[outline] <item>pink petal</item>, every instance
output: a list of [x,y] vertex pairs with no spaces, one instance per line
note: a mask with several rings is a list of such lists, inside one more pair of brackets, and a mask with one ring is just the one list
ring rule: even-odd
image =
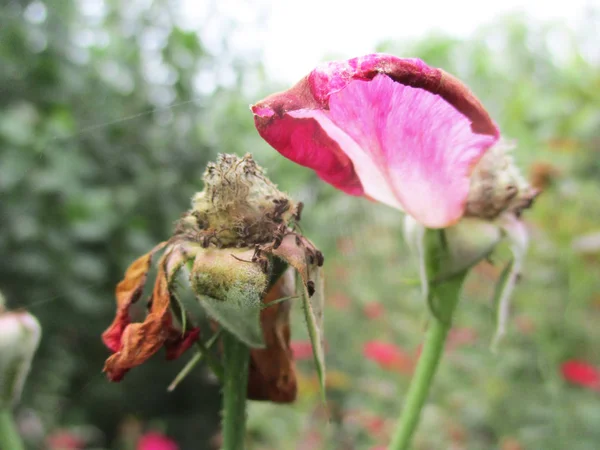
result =
[[290,343],[290,347],[293,353],[294,359],[299,361],[302,360],[313,360],[313,354],[312,343],[309,341],[293,341]]
[[349,194],[367,196],[407,212],[424,225],[434,228],[450,226],[462,216],[468,194],[472,169],[484,153],[499,137],[498,130],[481,104],[467,88],[455,78],[416,59],[401,59],[390,55],[375,54],[346,61],[328,63],[319,67],[288,91],[270,96],[252,107],[256,126],[261,136],[283,155],[304,166],[313,168],[321,178]]
[[289,115],[285,115],[280,119],[275,121],[269,126],[259,131],[262,137],[284,156],[301,165],[315,170],[319,177],[330,184],[350,195],[362,195],[364,192],[360,181],[355,173],[352,161],[346,155],[338,143],[314,120],[309,116],[305,121],[300,117],[295,118]]
[[408,373],[412,371],[414,363],[412,356],[411,356],[401,348],[392,344],[385,342],[374,340],[365,343],[363,347],[363,356],[367,359],[371,360],[375,362],[385,369],[392,370],[397,370],[401,372]]
[[148,432],[141,437],[137,445],[137,450],[179,450],[179,447],[176,442],[167,437],[160,433],[151,431],[152,432]]

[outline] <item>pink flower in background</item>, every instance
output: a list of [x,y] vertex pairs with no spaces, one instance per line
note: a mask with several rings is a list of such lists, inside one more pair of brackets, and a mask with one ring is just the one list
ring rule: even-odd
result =
[[85,449],[86,443],[84,439],[76,434],[67,430],[59,430],[49,435],[46,439],[46,445],[49,450],[76,450]]
[[[300,341],[296,340],[291,342],[290,345],[295,360],[313,360],[313,350],[312,346],[311,341]],[[324,344],[324,351],[327,352],[328,350],[328,345],[326,341]]]
[[313,352],[312,345],[310,341],[292,341],[290,344],[293,354],[295,360],[313,360]]
[[383,316],[385,312],[384,306],[378,302],[374,301],[366,304],[363,309],[365,316],[370,319],[373,320],[377,319]]
[[363,354],[366,358],[375,362],[385,369],[390,370],[395,370],[406,373],[412,373],[414,365],[414,358],[398,346],[388,343],[374,340],[366,343],[363,348]]
[[455,350],[455,349],[465,345],[471,345],[475,343],[478,338],[478,334],[476,330],[472,328],[464,327],[450,329],[446,345],[446,350],[451,351]]
[[470,177],[474,167],[487,150],[500,139],[498,129],[480,102],[464,84],[442,70],[429,67],[419,59],[404,59],[385,54],[372,54],[344,61],[334,61],[319,66],[288,91],[272,95],[252,106],[256,126],[261,136],[285,157],[316,171],[320,178],[351,195],[363,195],[407,212],[425,226],[435,228],[446,227],[458,221],[464,215],[470,186]]
[[177,443],[159,432],[151,431],[143,435],[138,442],[137,450],[179,450],[179,447]]
[[371,438],[378,440],[387,440],[388,436],[390,422],[383,417],[373,412],[360,409],[355,410],[346,410],[344,417],[344,423],[353,428],[358,427],[356,426],[363,428]]
[[576,360],[570,360],[565,362],[561,366],[561,371],[564,379],[574,384],[600,392],[600,369],[584,361]]

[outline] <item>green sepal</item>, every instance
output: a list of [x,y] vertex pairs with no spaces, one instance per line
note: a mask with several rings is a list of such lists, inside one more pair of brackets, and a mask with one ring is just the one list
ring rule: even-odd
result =
[[259,265],[250,261],[253,251],[233,249],[213,249],[200,253],[196,258],[191,273],[191,285],[199,303],[210,317],[218,322],[228,331],[251,348],[265,348],[260,319],[262,299],[265,294],[271,273],[265,274]]
[[514,260],[512,258],[505,266],[501,273],[499,278],[495,286],[494,291],[492,304],[494,305],[494,321],[497,322],[498,320],[498,308],[502,294],[506,288],[506,284],[509,280],[509,276],[513,268],[514,264]]
[[326,402],[326,388],[325,384],[326,380],[323,320],[324,298],[324,280],[322,271],[320,267],[317,267],[312,270],[310,279],[315,282],[315,291],[312,297],[308,296],[308,291],[301,277],[298,273],[296,279],[297,293],[301,296],[303,304],[303,309],[307,326],[308,333],[311,341],[314,361],[317,372],[322,400]]
[[265,348],[262,330],[260,326],[260,318],[261,304],[260,300],[242,296],[233,299],[220,300],[204,295],[197,295],[200,304],[211,318],[215,320],[227,330],[248,346],[252,348]]
[[503,316],[502,308],[508,308],[509,304],[509,300],[515,285],[518,273],[515,269],[515,260],[511,259],[505,266],[496,284],[494,291],[493,299],[495,331],[490,347],[492,351],[496,351],[505,332],[505,325],[507,311]]
[[441,322],[450,326],[452,314],[459,299],[464,281],[470,268],[462,268],[462,270],[454,271],[447,269],[453,263],[452,252],[449,246],[445,230],[437,230],[427,229],[424,236],[425,246],[424,257],[426,258],[425,265],[427,273],[428,289],[427,302],[431,313]]

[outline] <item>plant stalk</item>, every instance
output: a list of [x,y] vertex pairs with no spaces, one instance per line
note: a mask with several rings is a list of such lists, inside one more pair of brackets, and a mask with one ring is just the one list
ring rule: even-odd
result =
[[430,323],[420,357],[410,385],[403,410],[388,450],[408,450],[420,419],[422,410],[425,404],[438,366],[444,351],[446,338],[451,327],[451,320],[459,298],[460,287],[464,278],[461,276],[444,286],[445,292],[438,288],[433,288],[432,296],[437,291],[442,307],[439,315],[432,314]]
[[222,422],[223,450],[243,450],[244,446],[246,418],[246,403],[249,359],[250,355],[249,348],[228,331],[223,332],[224,370],[223,401]]
[[15,424],[12,412],[10,408],[2,408],[0,411],[0,449],[13,450],[24,450],[24,446]]

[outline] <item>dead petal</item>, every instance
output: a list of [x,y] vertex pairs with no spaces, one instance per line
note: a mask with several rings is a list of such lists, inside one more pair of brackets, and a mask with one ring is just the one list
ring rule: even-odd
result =
[[116,294],[117,312],[115,318],[112,323],[102,336],[103,341],[108,348],[114,352],[119,351],[125,329],[130,323],[129,309],[131,305],[138,301],[142,294],[154,254],[163,248],[168,242],[162,242],[153,248],[151,251],[140,257],[129,266],[122,281],[116,286]]

